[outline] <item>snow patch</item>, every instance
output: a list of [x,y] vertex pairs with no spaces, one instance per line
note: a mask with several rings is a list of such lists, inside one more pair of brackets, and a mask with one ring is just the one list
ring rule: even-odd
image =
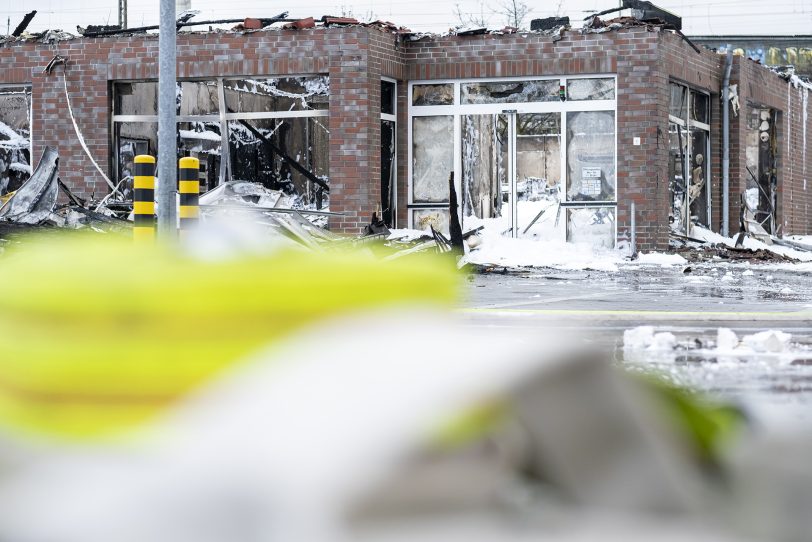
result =
[[666,351],[673,350],[676,345],[676,338],[672,333],[668,332],[655,333],[653,326],[640,326],[638,327],[624,331],[624,349],[633,350],[662,351]]
[[668,254],[653,252],[649,253],[640,253],[637,260],[637,263],[659,265],[666,267],[673,265],[681,265],[687,263],[687,260],[678,254]]

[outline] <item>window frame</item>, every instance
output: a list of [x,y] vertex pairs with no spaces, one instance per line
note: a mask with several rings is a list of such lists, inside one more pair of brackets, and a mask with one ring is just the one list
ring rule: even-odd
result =
[[[412,119],[416,117],[433,116],[453,116],[454,146],[453,168],[457,193],[460,194],[462,173],[462,115],[500,114],[508,110],[517,114],[534,113],[560,113],[561,141],[561,184],[563,188],[560,207],[614,207],[617,217],[618,193],[617,189],[618,173],[618,122],[617,113],[618,79],[617,74],[596,73],[572,75],[470,78],[454,79],[424,79],[409,81],[407,92],[407,205],[408,227],[413,228],[412,209],[449,209],[448,204],[420,203],[413,200],[413,153],[414,149]],[[614,189],[615,199],[611,201],[566,201],[566,188],[568,184],[567,141],[567,112],[610,111],[614,113],[614,168],[615,172]],[[463,104],[461,100],[461,85],[467,83],[555,80],[566,89],[568,79],[611,79],[615,82],[615,98],[611,100],[562,100],[542,102],[515,102],[492,104]],[[453,105],[432,105],[418,106],[412,105],[413,85],[444,84],[453,84]],[[617,238],[617,220],[615,220],[615,241]],[[566,240],[567,234],[565,226],[563,233]],[[462,216],[462,206],[458,211]]]
[[[314,117],[329,117],[329,109],[289,111],[255,112],[229,113],[226,106],[224,81],[242,80],[249,79],[274,79],[307,77],[329,77],[328,73],[310,73],[302,74],[235,76],[224,76],[209,78],[186,78],[178,79],[178,83],[204,81],[216,81],[218,92],[218,114],[197,115],[176,115],[176,125],[185,122],[215,122],[220,124],[221,138],[221,149],[220,169],[218,177],[218,185],[229,176],[231,169],[231,159],[229,150],[229,133],[228,122],[236,120],[257,120]],[[124,79],[112,80],[110,128],[112,150],[110,154],[117,182],[122,181],[118,177],[119,150],[115,140],[116,129],[116,123],[158,123],[158,115],[129,115],[115,114],[116,94],[116,88],[118,84],[145,82],[150,82],[154,80]]]

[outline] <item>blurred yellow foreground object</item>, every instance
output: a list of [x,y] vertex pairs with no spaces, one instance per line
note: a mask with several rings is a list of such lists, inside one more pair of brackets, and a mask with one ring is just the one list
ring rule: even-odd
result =
[[360,254],[287,251],[226,261],[199,261],[162,246],[134,247],[130,240],[114,241],[68,237],[30,242],[0,264],[0,281],[4,286],[0,299],[0,429],[67,437],[97,437],[119,432],[146,420],[235,361],[302,326],[320,319],[352,311],[398,304],[449,305],[457,296],[457,276],[447,263],[427,258],[385,263]]

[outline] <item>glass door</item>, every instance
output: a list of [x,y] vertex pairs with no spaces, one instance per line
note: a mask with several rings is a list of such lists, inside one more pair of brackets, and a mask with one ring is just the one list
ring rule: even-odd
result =
[[462,202],[463,216],[480,218],[499,217],[503,233],[516,237],[551,238],[555,233],[561,190],[561,115],[557,113],[518,113],[507,111],[498,114],[464,115],[461,120],[462,140],[461,144],[463,197]]

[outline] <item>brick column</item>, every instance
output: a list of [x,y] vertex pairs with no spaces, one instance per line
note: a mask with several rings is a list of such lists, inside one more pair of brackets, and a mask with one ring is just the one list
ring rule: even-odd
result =
[[341,33],[341,45],[337,54],[331,57],[329,69],[330,87],[329,127],[330,131],[330,211],[345,213],[344,216],[331,218],[330,227],[339,232],[354,234],[360,233],[380,203],[379,172],[380,153],[379,128],[380,119],[379,88],[380,74],[375,72],[376,67],[370,62],[369,47],[369,30],[361,28],[334,30]]

